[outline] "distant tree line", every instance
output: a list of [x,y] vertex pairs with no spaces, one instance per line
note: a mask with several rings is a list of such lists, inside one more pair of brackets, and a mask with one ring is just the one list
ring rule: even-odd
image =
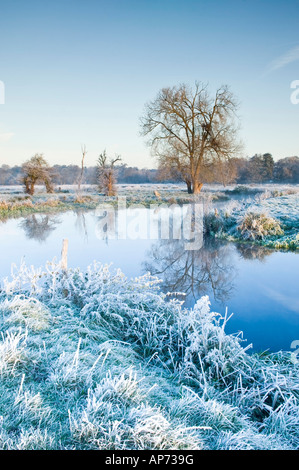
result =
[[[263,154],[257,154],[250,158],[232,158],[225,162],[220,162],[210,166],[203,176],[203,182],[208,183],[218,183],[227,184],[234,183],[238,184],[255,183],[280,183],[299,184],[299,156],[282,158],[275,162],[270,152]],[[135,184],[165,182],[177,182],[181,181],[180,175],[176,175],[175,172],[168,173],[164,168],[156,169],[142,169],[135,167],[131,167],[124,164],[119,164],[114,166],[115,178],[118,184]],[[81,169],[79,165],[54,165],[51,169],[52,183],[57,186],[77,184],[79,177],[80,179]],[[15,185],[24,184],[24,170],[23,166],[15,166],[11,167],[5,164],[0,167],[0,185]],[[82,184],[91,184],[98,185],[98,174],[99,170],[98,166],[84,167],[84,172],[82,178]]]
[[[125,164],[115,165],[115,177],[118,184],[126,183],[130,184],[137,183],[153,183],[157,182],[157,170],[153,169],[140,169],[136,167],[130,167]],[[52,168],[52,183],[59,186],[64,185],[76,185],[80,176],[81,168],[77,165],[54,165]],[[4,163],[0,168],[0,185],[16,185],[23,184],[24,175],[22,166],[15,166],[11,167]],[[98,166],[84,167],[84,173],[82,179],[82,184],[91,184],[98,185]]]
[[299,184],[299,157],[296,156],[283,158],[275,161],[270,153],[266,153],[264,154],[257,154],[250,158],[240,158],[234,159],[230,162],[234,168],[235,180],[238,183],[267,183],[272,182],[276,183]]

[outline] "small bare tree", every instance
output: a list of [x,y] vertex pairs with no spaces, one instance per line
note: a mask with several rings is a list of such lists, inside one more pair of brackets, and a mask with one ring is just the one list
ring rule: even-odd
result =
[[53,169],[49,165],[45,159],[44,160],[43,154],[35,154],[31,159],[27,161],[22,165],[23,179],[23,183],[27,194],[33,195],[35,190],[35,184],[40,183],[45,184],[47,193],[52,193],[54,190],[52,179],[54,175]]
[[162,88],[155,100],[147,104],[144,115],[141,119],[141,134],[149,138],[148,143],[152,148],[153,152],[158,159],[160,169],[165,169],[169,175],[180,175],[181,180],[185,181],[189,193],[200,193],[207,172],[218,162],[227,160],[240,150],[240,146],[236,140],[237,129],[235,122],[237,103],[227,86],[220,87],[212,99],[208,93],[206,85],[196,83],[194,90],[184,84],[170,88]]
[[113,159],[107,157],[106,150],[104,150],[99,156],[97,162],[98,180],[99,190],[107,196],[113,196],[117,193],[115,185],[116,183],[115,170],[114,166],[116,162],[121,161],[121,157],[117,156]]
[[79,176],[77,181],[78,187],[78,193],[80,193],[82,181],[83,180],[84,168],[84,163],[87,152],[86,147],[87,146],[83,145],[81,147],[81,152],[82,156],[81,161],[81,167]]

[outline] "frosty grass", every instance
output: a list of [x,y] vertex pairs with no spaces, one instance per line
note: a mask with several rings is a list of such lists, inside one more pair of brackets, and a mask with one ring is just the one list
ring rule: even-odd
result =
[[12,278],[3,282],[0,298],[1,339],[0,344],[0,449],[280,449],[299,449],[299,368],[297,358],[289,352],[279,352],[275,354],[250,354],[244,346],[240,335],[226,335],[225,324],[230,319],[210,311],[209,298],[201,297],[193,309],[185,309],[183,304],[159,291],[159,281],[148,275],[129,280],[120,272],[95,263],[84,272],[76,269],[63,274],[56,263],[49,263],[45,268],[36,270],[23,265],[12,273]]

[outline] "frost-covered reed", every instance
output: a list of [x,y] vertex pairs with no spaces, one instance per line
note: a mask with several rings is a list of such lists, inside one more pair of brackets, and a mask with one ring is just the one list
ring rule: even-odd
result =
[[49,263],[45,269],[36,270],[23,265],[12,273],[12,278],[3,282],[0,294],[0,319],[1,327],[0,350],[0,449],[299,449],[299,365],[293,354],[286,352],[258,355],[249,353],[240,335],[227,335],[224,328],[230,317],[211,312],[208,297],[200,298],[193,309],[186,309],[180,301],[173,300],[159,291],[159,280],[147,275],[134,279],[127,279],[122,272],[96,263],[83,272],[77,269],[63,273],[55,263]]

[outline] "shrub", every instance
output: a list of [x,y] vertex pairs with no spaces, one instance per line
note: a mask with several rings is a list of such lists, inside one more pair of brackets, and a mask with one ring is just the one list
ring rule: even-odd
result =
[[237,229],[241,234],[242,238],[246,240],[262,240],[266,237],[271,236],[279,236],[284,234],[283,230],[277,220],[262,213],[258,213],[248,212],[244,217],[242,221],[238,226]]

